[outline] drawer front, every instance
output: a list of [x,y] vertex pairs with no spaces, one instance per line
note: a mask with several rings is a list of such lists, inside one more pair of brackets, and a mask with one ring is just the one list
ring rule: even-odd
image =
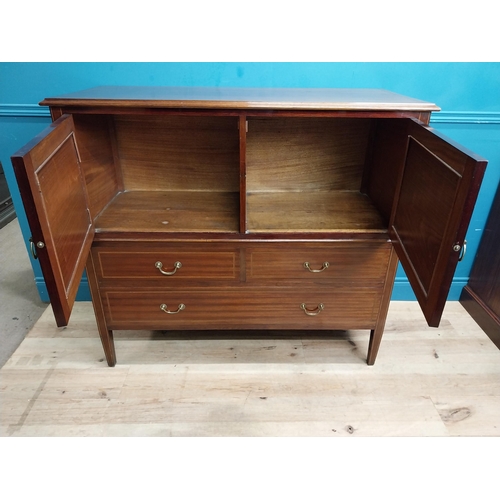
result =
[[166,284],[173,281],[192,280],[239,280],[240,256],[239,250],[231,249],[227,251],[193,251],[184,248],[164,250],[160,249],[153,251],[136,251],[102,248],[94,249],[94,258],[97,265],[97,272],[100,279],[153,279],[162,281]]
[[326,291],[306,288],[300,291],[293,291],[289,288],[266,289],[242,288],[229,290],[211,289],[189,289],[174,291],[137,290],[133,291],[103,290],[102,295],[108,326],[112,329],[248,329],[255,328],[284,329],[371,329],[375,326],[382,294],[382,288],[349,288]]
[[381,283],[385,280],[391,247],[390,243],[384,242],[335,242],[317,246],[285,244],[280,246],[255,247],[247,250],[247,280],[307,280],[312,281],[331,280],[335,282],[364,282],[368,281]]

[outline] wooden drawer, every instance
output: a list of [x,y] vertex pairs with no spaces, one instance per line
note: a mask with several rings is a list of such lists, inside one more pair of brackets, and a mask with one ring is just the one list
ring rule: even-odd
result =
[[93,253],[96,264],[98,277],[105,280],[110,279],[148,279],[161,280],[167,284],[173,281],[192,280],[238,280],[240,273],[240,254],[239,250],[232,248],[225,251],[194,251],[185,247],[166,249],[162,248],[146,251],[102,247],[93,249]]
[[293,291],[289,288],[280,288],[272,289],[243,287],[223,290],[214,288],[171,291],[139,290],[131,291],[103,290],[102,295],[108,327],[112,329],[243,329],[262,328],[275,329],[279,328],[294,329],[371,329],[375,326],[382,294],[382,288],[349,288],[333,290],[304,289],[300,291]]
[[389,242],[335,242],[322,245],[295,244],[277,244],[252,248],[247,250],[247,280],[308,280],[316,282],[320,280],[332,280],[336,282],[374,282],[381,283],[385,280],[391,247]]

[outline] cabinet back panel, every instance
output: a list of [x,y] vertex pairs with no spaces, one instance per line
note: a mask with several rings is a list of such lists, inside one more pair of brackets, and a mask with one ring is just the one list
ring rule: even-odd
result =
[[297,118],[289,119],[249,119],[247,138],[247,187],[250,192],[272,191],[339,190],[359,190],[360,188],[369,136],[371,120],[362,119]]
[[81,161],[81,168],[84,175],[89,201],[89,206],[93,220],[113,198],[119,190],[118,185],[117,167],[114,163],[112,141],[109,131],[109,118],[104,115],[95,116],[91,115],[73,115],[76,135]]
[[118,150],[125,190],[146,190],[239,192],[239,140],[238,121],[237,117],[142,116],[115,116],[115,126]]

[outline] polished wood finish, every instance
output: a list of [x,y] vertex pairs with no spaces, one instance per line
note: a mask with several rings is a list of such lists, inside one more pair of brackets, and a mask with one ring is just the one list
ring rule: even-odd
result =
[[238,123],[239,137],[239,179],[240,201],[240,232],[243,233],[246,231],[247,219],[247,204],[246,200],[247,192],[247,170],[246,166],[247,156],[247,129],[248,123],[245,115],[240,115]]
[[350,233],[387,232],[387,227],[380,215],[373,206],[368,197],[356,191],[311,191],[307,192],[275,192],[247,193],[247,202],[248,232],[253,233],[263,232],[267,233],[322,232],[328,233],[339,231]]
[[121,178],[121,170],[115,154],[113,131],[107,118],[102,116],[74,115],[75,134],[78,139],[80,167],[83,173],[89,201],[89,207],[93,220],[97,217],[119,191],[123,190],[123,184]]
[[108,366],[113,367],[116,365],[116,355],[113,332],[108,326],[106,321],[105,312],[102,299],[101,291],[98,280],[98,270],[95,264],[94,255],[92,251],[89,255],[86,268],[92,297],[92,303],[97,324],[98,332],[105,355]]
[[[80,210],[95,234],[81,246],[80,255],[86,260],[92,242],[87,268],[98,328],[108,365],[116,364],[113,329],[260,329],[325,330],[358,328],[370,330],[367,363],[374,364],[384,329],[397,263],[396,248],[415,288],[424,284],[422,307],[430,323],[438,322],[459,254],[447,246],[462,243],[485,163],[423,126],[437,106],[384,91],[333,89],[276,89],[120,88],[108,87],[47,99],[42,104],[51,106],[53,118],[67,112],[74,117],[76,158],[72,170],[82,170],[79,200],[85,200],[90,210]],[[23,182],[23,172],[19,176],[29,212],[46,221],[47,215],[33,205],[31,191],[38,186]],[[50,180],[52,192],[69,192],[64,188],[66,157]],[[54,195],[50,213],[65,214],[65,205]],[[59,154],[57,143],[46,144],[46,154]],[[49,291],[54,302],[62,291],[53,287]],[[428,236],[432,252],[421,242]],[[426,224],[434,234],[426,235]]]
[[387,225],[390,219],[401,171],[405,161],[408,137],[408,130],[409,122],[402,120],[382,119],[373,123],[372,138],[370,150],[366,163],[363,191],[367,194]]
[[[380,291],[375,288],[336,287],[335,289],[309,288],[299,291],[293,291],[288,287],[246,287],[237,289],[213,288],[168,290],[110,290],[106,288],[101,291],[105,308],[107,324],[113,329],[158,329],[163,330],[178,329],[183,330],[200,329],[274,329],[279,328],[308,330],[330,329],[333,324],[338,329],[370,329],[375,326],[381,297]],[[166,313],[159,307],[164,303],[173,314]],[[311,315],[306,314],[300,304],[304,304]],[[324,309],[319,312],[318,305],[323,303]],[[179,311],[180,304],[184,304],[185,308]]]
[[[148,245],[146,252],[144,244],[136,244],[129,245],[107,246],[101,246],[93,248],[94,259],[97,264],[97,274],[100,279],[119,279],[126,280],[131,279],[156,280],[166,286],[170,286],[177,282],[197,280],[240,280],[240,253],[237,247],[233,249],[227,244],[219,246],[220,250],[215,250],[213,245],[191,245],[179,246],[174,244]],[[174,274],[168,275],[163,274],[155,264],[161,261],[163,271],[171,273],[175,270]],[[181,266],[176,271],[175,262],[180,262]]]
[[[381,284],[385,281],[387,267],[392,246],[388,241],[376,242],[357,241],[359,242],[341,241],[327,244],[305,244],[289,243],[261,245],[252,245],[247,250],[246,278],[248,282],[287,280],[297,280],[303,287],[306,283],[313,284],[324,284],[328,282],[333,285],[345,285],[349,283],[356,283],[360,285],[364,283]],[[309,265],[310,271],[305,266],[306,261]]]
[[239,192],[239,143],[238,122],[236,118],[229,117],[184,117],[180,116],[146,117],[116,116],[115,121],[116,136],[125,190],[144,191],[184,191]]
[[500,223],[500,188],[499,186],[491,208],[471,272],[469,281],[462,291],[460,302],[493,342],[500,350]]
[[374,365],[378,353],[384,330],[390,302],[390,299],[396,274],[398,262],[399,262],[394,248],[391,248],[389,261],[386,272],[384,287],[380,304],[380,309],[378,312],[378,320],[375,328],[371,330],[368,348],[367,365]]
[[32,233],[32,239],[46,282],[58,326],[67,326],[93,238],[94,230],[90,214],[86,188],[80,165],[81,161],[75,137],[73,117],[65,115],[55,122],[15,155],[12,160]]
[[[485,160],[449,142],[417,123],[411,122],[409,128],[409,134],[405,166],[402,170],[390,225],[390,234],[399,257],[411,283],[429,325],[438,326],[461,250],[464,244],[465,235],[486,166]],[[433,185],[440,189],[429,189]]]
[[203,109],[227,109],[310,110],[381,111],[405,111],[426,112],[439,111],[439,107],[433,104],[380,89],[339,89],[325,88],[317,89],[271,88],[163,87],[123,87],[103,86],[77,92],[58,97],[44,99],[40,104],[48,106],[91,106],[96,108],[103,107],[156,108]]
[[349,119],[341,120],[301,118],[249,119],[247,139],[247,185],[249,193],[264,192],[307,192],[339,190],[359,190],[371,124],[371,120]]
[[207,232],[239,232],[239,193],[208,191],[129,191],[119,194],[96,221],[96,232],[155,232],[159,233],[182,232],[202,233]]

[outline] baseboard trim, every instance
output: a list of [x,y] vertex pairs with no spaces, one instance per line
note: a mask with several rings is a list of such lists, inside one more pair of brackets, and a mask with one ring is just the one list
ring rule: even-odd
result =
[[[407,278],[396,278],[392,293],[391,300],[396,301],[417,301],[416,297]],[[447,299],[449,301],[458,301],[463,288],[468,283],[468,278],[459,277],[454,279],[451,285]]]
[[[500,112],[464,111],[439,111],[431,114],[431,124],[440,124],[444,123],[459,124],[500,124]],[[40,106],[37,104],[20,104],[0,103],[0,116],[9,117],[45,117],[50,118],[50,112],[48,107]]]
[[[89,285],[88,281],[85,276],[81,281],[77,294],[76,301],[90,301],[91,297]],[[42,278],[36,278],[35,283],[41,299],[44,302],[49,303],[50,301],[44,279]]]
[[489,112],[467,111],[444,111],[440,112],[434,113],[431,116],[430,125],[443,123],[458,124],[500,124],[500,112]]
[[36,104],[10,104],[0,103],[0,117],[41,117],[45,117],[50,118],[50,111],[48,107],[42,107]]

